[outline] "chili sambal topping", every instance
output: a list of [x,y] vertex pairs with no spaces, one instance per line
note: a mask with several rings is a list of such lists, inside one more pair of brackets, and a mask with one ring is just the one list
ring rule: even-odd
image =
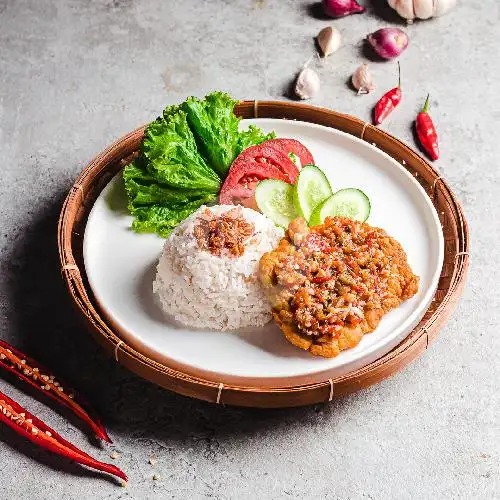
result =
[[336,356],[342,350],[357,344],[364,334],[374,330],[385,313],[416,293],[418,289],[418,277],[414,275],[407,263],[406,255],[400,244],[383,230],[351,219],[340,217],[328,217],[324,224],[309,229],[302,218],[291,222],[286,236],[275,250],[264,255],[260,263],[260,277],[265,290],[272,304],[274,317],[288,339],[294,344],[315,354],[328,357]]
[[243,255],[246,241],[254,234],[255,228],[254,224],[246,220],[243,215],[242,209],[238,206],[227,211],[219,215],[214,214],[208,207],[198,219],[193,231],[199,248],[208,251],[214,255],[219,257],[223,256],[236,257]]

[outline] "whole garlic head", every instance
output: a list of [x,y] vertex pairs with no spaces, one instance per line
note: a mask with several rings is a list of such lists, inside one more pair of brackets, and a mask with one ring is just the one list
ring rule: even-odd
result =
[[301,99],[309,99],[315,96],[319,92],[320,88],[320,82],[319,75],[315,71],[310,68],[305,67],[300,73],[297,78],[295,86],[295,94]]
[[402,17],[410,23],[412,23],[415,18],[426,19],[442,15],[452,9],[456,4],[456,0],[387,0],[389,6],[395,10]]

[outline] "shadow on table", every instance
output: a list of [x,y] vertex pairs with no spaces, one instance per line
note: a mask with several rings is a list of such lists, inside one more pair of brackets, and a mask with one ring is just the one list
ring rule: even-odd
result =
[[400,25],[405,26],[407,25],[407,21],[398,15],[397,12],[388,5],[387,0],[371,0],[371,2],[365,3],[373,13],[374,15],[383,20],[394,25]]
[[[11,336],[7,340],[47,366],[81,393],[102,417],[111,434],[153,441],[160,446],[166,446],[169,442],[210,440],[214,436],[219,439],[250,436],[266,431],[279,431],[291,425],[301,425],[305,417],[311,422],[311,415],[343,410],[344,403],[293,409],[267,410],[247,409],[218,406],[177,395],[141,379],[118,365],[101,350],[87,331],[82,319],[71,302],[60,274],[56,238],[57,220],[64,196],[62,192],[57,200],[41,213],[34,214],[30,225],[20,230],[7,261],[5,276],[9,284],[10,299],[13,306],[10,330]],[[78,426],[78,420],[57,406],[51,405]],[[18,387],[24,390],[26,385],[18,382]]]

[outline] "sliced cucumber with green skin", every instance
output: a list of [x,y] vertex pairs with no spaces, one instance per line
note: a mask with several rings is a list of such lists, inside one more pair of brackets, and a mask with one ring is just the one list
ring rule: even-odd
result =
[[305,165],[301,170],[295,184],[294,193],[294,201],[297,212],[308,222],[312,213],[317,206],[332,195],[332,190],[329,182],[326,176],[317,166],[311,165]]
[[255,192],[255,198],[258,206],[262,213],[271,219],[277,225],[287,228],[289,223],[297,216],[293,200],[293,186],[283,181],[274,179],[267,179],[260,182],[257,186]]
[[347,188],[338,191],[316,208],[311,216],[309,224],[311,226],[322,224],[328,216],[340,216],[350,218],[364,223],[370,215],[371,207],[369,199],[363,191],[353,188]]

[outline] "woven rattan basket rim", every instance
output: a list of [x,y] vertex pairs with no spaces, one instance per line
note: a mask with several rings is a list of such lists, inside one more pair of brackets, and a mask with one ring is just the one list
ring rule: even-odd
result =
[[174,391],[190,396],[219,403],[247,406],[274,407],[296,406],[326,401],[374,384],[397,372],[425,351],[455,308],[463,289],[468,265],[469,239],[468,226],[460,206],[446,182],[428,162],[402,142],[368,123],[347,115],[303,104],[267,101],[246,101],[238,105],[236,111],[242,118],[279,118],[316,123],[340,130],[373,144],[393,157],[418,179],[433,201],[442,223],[445,240],[445,259],[435,299],[419,325],[394,349],[374,362],[349,374],[319,383],[281,388],[259,388],[219,384],[176,371],[140,353],[119,338],[100,313],[87,282],[81,251],[85,222],[96,196],[119,169],[131,159],[142,140],[144,127],[139,128],[120,139],[96,157],[80,174],[64,202],[58,226],[58,243],[62,274],[73,301],[85,318],[97,340],[114,356],[115,360],[145,378]]

